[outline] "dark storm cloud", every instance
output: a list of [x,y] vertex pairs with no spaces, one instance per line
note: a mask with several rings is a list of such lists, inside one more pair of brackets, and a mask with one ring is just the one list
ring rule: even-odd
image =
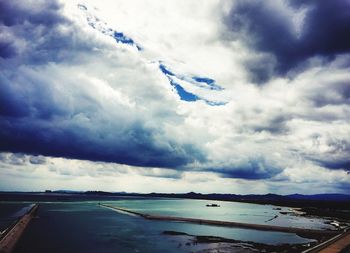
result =
[[309,98],[316,107],[322,107],[328,105],[333,105],[350,104],[350,80],[344,80],[340,81],[335,81],[331,83],[333,84],[328,86],[330,87],[325,88],[321,88],[315,91],[315,90],[307,94],[308,100]]
[[[235,34],[236,38],[243,39],[251,47],[259,52],[268,53],[275,57],[274,73],[281,75],[285,74],[290,70],[299,66],[306,60],[311,57],[318,56],[322,57],[325,61],[332,59],[336,55],[350,52],[350,1],[346,0],[322,1],[315,0],[307,1],[291,0],[287,1],[287,5],[297,11],[301,8],[307,8],[306,15],[300,28],[300,35],[295,29],[292,19],[279,9],[274,1],[242,0],[238,0],[225,20],[228,27]],[[254,81],[263,82],[271,77],[271,59],[269,64],[261,64],[261,60],[258,59],[247,63],[247,67],[252,71]]]
[[[15,66],[11,66],[11,62],[7,65],[0,63],[4,67],[0,74],[0,115],[6,117],[25,118],[26,120],[37,119],[48,120],[53,117],[62,116],[67,114],[76,112],[63,103],[70,99],[71,95],[66,93],[59,85],[55,84],[55,77],[47,75],[44,71],[40,71],[32,70],[38,67],[34,63],[31,67]],[[91,107],[81,105],[76,109],[86,111],[97,106],[97,104],[92,104],[93,100],[85,95],[83,91],[78,93],[77,101],[85,105],[90,103]]]
[[266,179],[271,178],[282,172],[283,169],[273,165],[268,162],[262,157],[258,157],[256,158],[252,158],[245,162],[227,167],[219,168],[207,169],[207,171],[216,173],[220,175],[225,178],[238,178],[255,180],[262,179]]
[[[119,108],[103,106],[94,93],[88,90],[86,84],[76,84],[82,81],[75,79],[74,72],[64,72],[74,60],[79,61],[79,55],[82,51],[91,56],[96,45],[94,41],[88,40],[80,30],[62,14],[62,6],[55,1],[43,1],[33,2],[0,0],[0,38],[9,38],[0,42],[0,151],[31,154],[109,162],[139,166],[164,167],[181,167],[197,159],[202,161],[205,157],[197,148],[190,144],[180,143],[170,140],[156,127],[148,127],[142,120],[137,118],[137,112],[130,112],[120,104]],[[32,159],[30,163],[41,163],[41,159]],[[59,64],[64,62],[66,69]]]
[[350,159],[346,159],[342,160],[317,160],[316,162],[320,164],[320,165],[329,169],[341,169],[346,171],[350,171]]
[[16,52],[16,48],[12,43],[12,42],[4,40],[4,37],[2,42],[0,38],[0,57],[3,58],[10,58],[16,55],[17,51]]
[[[325,168],[332,170],[341,170],[350,171],[350,161],[349,157],[350,151],[350,143],[348,139],[333,137],[335,138],[328,138],[323,145],[327,147],[327,151],[321,155],[314,157],[312,156],[307,158],[319,165]],[[313,139],[313,143],[319,148],[320,142],[322,135],[318,134],[315,134],[310,137]]]
[[203,159],[202,154],[191,145],[181,145],[174,143],[168,142],[166,147],[156,143],[154,130],[148,129],[141,125],[131,125],[128,130],[122,132],[118,132],[118,125],[113,125],[107,129],[100,126],[100,130],[94,127],[101,123],[93,120],[87,125],[78,124],[77,122],[47,122],[36,119],[21,118],[17,119],[12,117],[10,118],[0,117],[0,151],[19,152],[30,154],[62,157],[96,161],[114,162],[124,164],[139,166],[162,167],[177,167],[182,166],[196,159]]
[[13,64],[45,64],[48,62],[58,62],[69,59],[74,59],[75,55],[71,55],[73,50],[76,52],[83,51],[91,51],[93,45],[89,44],[88,40],[80,37],[76,26],[62,14],[62,5],[55,1],[37,1],[31,2],[14,0],[10,1],[0,0],[0,59],[13,60],[6,65]]
[[[53,31],[60,24],[67,22],[60,13],[61,6],[55,1],[39,1],[31,3],[27,2],[23,2],[16,0],[12,1],[0,0],[0,31],[2,35],[2,39],[0,39],[0,57],[5,58],[9,58],[18,54],[20,50],[16,44],[16,36],[20,37],[30,42],[35,43],[31,46],[35,47],[38,40],[34,38],[42,37],[45,40],[50,36],[44,36]],[[47,45],[51,44],[47,41],[39,42]],[[5,40],[5,38],[12,35],[12,40],[9,39]],[[13,34],[7,34],[7,37],[5,32],[13,32]],[[41,54],[39,50],[38,54]]]
[[291,117],[287,115],[283,115],[281,111],[281,115],[273,115],[273,117],[270,117],[266,122],[259,124],[251,126],[250,127],[253,131],[258,132],[264,132],[262,131],[268,132],[274,135],[283,134],[284,134],[289,130],[286,124]]
[[[83,89],[70,91],[61,88],[59,84],[54,85],[51,79],[55,79],[54,75],[45,77],[40,73],[26,70],[21,71],[17,70],[18,78],[12,77],[0,72],[1,89],[0,112],[0,151],[20,152],[29,154],[71,158],[99,161],[113,162],[130,165],[160,167],[175,167],[184,165],[196,159],[202,159],[203,155],[194,147],[189,144],[179,144],[167,140],[159,144],[156,139],[159,134],[157,129],[145,127],[142,121],[134,119],[132,115],[127,117],[131,120],[127,124],[123,122],[124,115],[108,113],[93,96],[93,94],[88,94]],[[66,78],[65,82],[70,86],[70,81]],[[127,108],[118,108],[118,110],[124,110]]]
[[56,1],[42,1],[28,2],[17,0],[8,1],[4,0],[0,0],[0,18],[3,24],[7,26],[13,26],[22,24],[28,22],[34,24],[44,24],[48,26],[56,25],[57,23],[62,21],[62,17],[60,14],[60,10],[62,6]]
[[[41,155],[46,156],[116,163],[144,167],[157,167],[140,170],[140,175],[180,179],[184,170],[209,171],[226,178],[241,178],[254,180],[272,178],[281,173],[290,163],[282,143],[293,146],[288,138],[294,132],[292,118],[325,123],[330,114],[338,123],[345,118],[345,110],[320,112],[327,105],[342,106],[349,103],[349,83],[346,75],[331,77],[325,81],[314,76],[304,82],[289,82],[294,89],[280,95],[272,89],[267,91],[260,87],[250,97],[249,90],[242,89],[242,94],[247,93],[247,99],[237,100],[235,106],[223,106],[224,110],[217,110],[219,118],[203,116],[217,111],[196,112],[196,104],[188,111],[170,96],[165,76],[182,80],[208,90],[222,91],[212,78],[189,75],[180,75],[159,66],[162,73],[151,68],[142,52],[134,50],[130,54],[127,47],[115,47],[115,41],[87,24],[84,19],[65,17],[61,5],[54,1],[10,1],[0,0],[0,152],[15,152],[9,163],[28,164],[41,164],[46,162]],[[301,36],[297,39],[291,31],[290,22],[263,1],[238,1],[227,22],[237,35],[245,34],[244,40],[254,49],[253,56],[246,63],[255,76],[257,81],[266,80],[277,73],[284,74],[304,60],[316,55],[321,56],[326,60],[343,51],[340,46],[332,46],[333,50],[327,50],[320,45],[311,46],[314,22],[320,18],[313,12],[319,13],[325,3],[307,2],[308,11]],[[336,153],[324,155],[333,159],[321,160],[322,152],[305,152],[303,158],[331,169],[346,169],[348,162],[344,154],[349,154],[349,149],[343,151],[340,144],[328,143]],[[347,64],[334,66],[333,61],[326,74],[332,74],[341,68],[347,68]],[[239,136],[239,141],[229,139],[231,134]],[[299,3],[293,2],[293,8],[301,8]],[[284,99],[285,94],[291,94],[293,98]],[[71,168],[62,171],[69,176]],[[211,125],[202,125],[201,119]],[[236,150],[239,143],[243,149]],[[225,119],[234,118],[234,123]],[[160,76],[165,80],[163,87]],[[219,129],[229,129],[227,133]],[[280,152],[281,156],[272,156]]]

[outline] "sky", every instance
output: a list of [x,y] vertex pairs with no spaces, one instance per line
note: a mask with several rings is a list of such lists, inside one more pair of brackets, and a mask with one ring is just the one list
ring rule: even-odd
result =
[[350,0],[319,1],[315,0],[176,0],[77,0],[0,0],[0,191],[85,190],[140,192],[187,192],[253,194],[275,193],[284,194],[349,193],[350,186]]

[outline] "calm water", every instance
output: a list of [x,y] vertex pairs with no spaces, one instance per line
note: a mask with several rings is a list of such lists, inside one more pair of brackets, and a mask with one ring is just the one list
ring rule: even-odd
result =
[[[262,205],[236,202],[216,201],[201,200],[179,199],[159,199],[156,201],[151,199],[147,200],[138,200],[130,201],[126,200],[106,202],[110,205],[117,206],[143,213],[194,218],[198,218],[249,223],[305,228],[326,229],[333,229],[331,225],[325,224],[323,219],[302,217],[294,215],[293,216],[292,209],[285,207],[278,207],[270,205]],[[206,207],[206,205],[211,203],[215,203],[220,205],[220,207]],[[282,214],[279,212],[287,212],[290,214]]]
[[29,203],[4,203],[0,202],[0,232],[4,230],[27,212],[31,206]]
[[[38,218],[33,219],[20,241],[15,253],[34,252],[40,253],[53,252],[107,252],[191,252],[203,246],[186,246],[183,242],[181,246],[177,237],[162,235],[163,230],[171,230],[196,235],[211,235],[246,241],[251,241],[269,244],[296,243],[306,243],[310,240],[299,237],[294,234],[277,232],[272,232],[210,226],[184,223],[161,221],[151,221],[141,218],[120,213],[97,205],[98,202],[51,202],[41,203],[38,212]],[[252,222],[256,219],[262,221],[269,218],[275,210],[270,206],[266,206],[236,203],[231,207],[231,203],[224,203],[230,205],[217,208],[207,208],[203,206],[207,201],[153,199],[135,200],[126,199],[118,201],[107,201],[103,203],[127,207],[131,209],[153,213],[191,217],[202,217],[214,219],[229,218],[231,213],[236,213],[236,217],[241,217],[240,221],[247,221]],[[0,203],[1,210],[0,215],[4,216],[5,212],[3,210],[7,209],[7,216],[11,211],[15,213],[22,208],[28,206],[28,203]],[[251,217],[242,216],[244,212]],[[234,207],[237,210],[229,210]],[[256,210],[260,208],[260,212]]]

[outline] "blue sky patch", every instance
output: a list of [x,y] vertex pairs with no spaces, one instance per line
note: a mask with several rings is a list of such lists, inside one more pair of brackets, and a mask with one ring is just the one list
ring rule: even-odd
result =
[[196,76],[189,78],[185,76],[176,74],[173,72],[166,66],[163,63],[159,62],[159,68],[164,75],[168,78],[170,84],[174,87],[181,99],[182,100],[190,102],[201,100],[205,101],[208,105],[215,106],[219,106],[227,104],[225,103],[227,102],[215,101],[211,101],[198,96],[198,95],[191,93],[187,91],[178,83],[173,79],[176,78],[182,81],[187,82],[190,84],[195,85],[198,87],[208,89],[208,85],[210,90],[223,90],[223,88],[215,84],[215,80],[210,78],[200,77],[196,77]]
[[78,8],[81,10],[86,12],[88,24],[93,28],[110,37],[114,38],[117,43],[121,43],[130,46],[136,47],[138,51],[142,51],[142,47],[137,44],[133,39],[127,36],[122,32],[116,31],[109,27],[108,27],[107,23],[106,23],[102,21],[98,18],[94,16],[89,13],[87,13],[87,9],[88,10],[86,6],[81,4],[78,4]]
[[183,87],[172,80],[170,80],[171,85],[175,88],[177,92],[181,99],[182,100],[191,102],[192,101],[196,101],[201,99],[197,96],[191,93],[186,91]]
[[174,76],[176,75],[170,71],[167,67],[160,63],[159,66],[160,69],[165,75]]
[[210,78],[196,77],[192,77],[192,79],[198,82],[203,82],[207,84],[212,84],[216,81]]
[[[207,88],[211,90],[223,90],[223,88],[215,83],[215,80],[210,78],[204,77],[199,77],[195,76],[191,78],[193,79],[191,80],[193,80],[198,83],[203,83],[207,85],[208,87]],[[205,88],[202,86],[201,86],[201,87]]]

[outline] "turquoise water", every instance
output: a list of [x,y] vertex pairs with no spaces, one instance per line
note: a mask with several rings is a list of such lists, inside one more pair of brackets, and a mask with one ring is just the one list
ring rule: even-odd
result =
[[[140,217],[123,214],[110,209],[98,206],[98,202],[94,201],[86,202],[42,202],[37,213],[38,217],[33,219],[20,240],[14,253],[35,252],[39,253],[72,252],[121,252],[125,253],[134,252],[189,252],[197,250],[204,245],[193,246],[180,243],[178,237],[162,235],[163,230],[171,230],[195,235],[218,236],[245,241],[251,241],[276,245],[286,243],[306,243],[312,241],[290,233],[273,232],[211,226],[176,222],[146,220]],[[141,200],[125,199],[118,201],[105,201],[105,203],[137,209],[150,211],[153,207],[155,212],[162,210],[168,214],[179,214],[178,206],[188,214],[192,212],[185,207],[193,202],[191,211],[198,215],[203,215],[207,218],[215,218],[219,209],[209,209],[201,206],[206,201],[181,200],[147,199]],[[16,204],[19,210],[29,204],[25,203],[8,203],[15,214]],[[266,206],[254,205],[254,209],[268,210]],[[203,213],[199,212],[199,206],[203,208]],[[1,210],[7,204],[1,203]],[[223,210],[230,209],[225,206]],[[252,214],[259,213],[254,210]]]
[[[311,218],[293,215],[293,210],[287,207],[278,207],[270,205],[262,205],[236,202],[216,201],[201,200],[179,199],[159,199],[156,201],[149,199],[147,200],[133,200],[135,201],[124,200],[105,202],[110,205],[122,207],[131,210],[148,214],[174,216],[192,218],[197,218],[248,223],[272,225],[280,226],[306,228],[323,229],[334,229],[330,224],[325,224],[323,219],[315,218]],[[211,203],[215,203],[220,205],[220,207],[206,207],[206,205]],[[288,214],[282,214],[279,212],[288,212]]]

